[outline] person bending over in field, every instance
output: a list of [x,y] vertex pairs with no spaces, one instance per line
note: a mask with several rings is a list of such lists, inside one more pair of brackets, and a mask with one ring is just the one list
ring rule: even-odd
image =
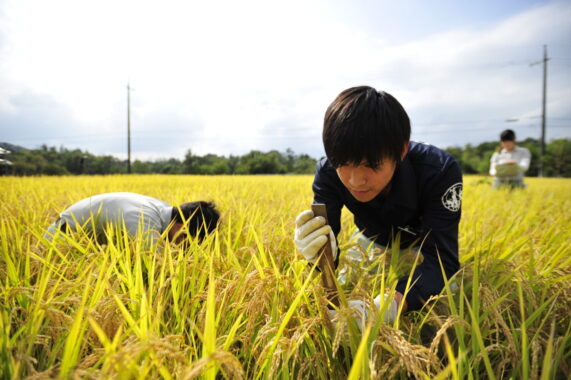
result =
[[[313,184],[314,202],[326,204],[329,226],[323,217],[315,217],[311,210],[302,211],[296,219],[295,242],[298,250],[310,263],[318,260],[318,253],[330,237],[336,268],[339,262],[336,238],[341,229],[340,218],[343,205],[353,213],[357,231],[354,236],[361,247],[385,249],[390,246],[396,236],[400,236],[400,249],[409,248],[423,255],[422,263],[415,267],[408,290],[409,274],[399,279],[393,299],[386,295],[378,295],[372,302],[377,310],[386,302],[384,320],[389,323],[395,321],[399,307],[404,312],[420,309],[431,296],[439,294],[444,287],[444,275],[450,277],[459,270],[458,249],[458,229],[461,213],[462,177],[459,163],[449,154],[431,145],[409,141],[411,129],[408,115],[398,101],[388,93],[366,86],[350,88],[340,93],[327,109],[324,120],[323,140],[326,157],[318,162]],[[367,303],[361,300],[351,300],[348,305],[353,308],[358,324],[361,328],[368,315]]]
[[214,203],[202,201],[184,203],[177,207],[173,207],[161,200],[139,194],[124,192],[99,194],[82,200],[74,204],[62,212],[57,220],[48,229],[45,238],[51,241],[57,232],[76,231],[80,228],[94,235],[101,244],[107,242],[106,229],[110,226],[114,228],[124,228],[130,235],[134,236],[140,233],[143,238],[153,242],[157,241],[164,231],[168,231],[166,235],[167,240],[179,244],[187,240],[187,233],[200,241],[217,227],[220,215],[216,209]]
[[525,186],[523,179],[525,171],[529,170],[531,155],[528,149],[516,146],[516,138],[514,130],[506,129],[500,135],[500,150],[493,154],[490,161],[490,175],[494,176],[494,182],[492,186],[495,188],[505,187],[512,188],[524,188]]

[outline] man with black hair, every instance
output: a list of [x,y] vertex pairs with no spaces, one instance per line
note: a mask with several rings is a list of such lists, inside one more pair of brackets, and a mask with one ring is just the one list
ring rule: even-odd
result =
[[[311,210],[304,211],[296,218],[295,239],[297,248],[308,261],[315,262],[319,251],[326,244],[328,235],[335,257],[335,266],[339,263],[336,237],[340,231],[341,210],[344,205],[353,213],[361,246],[389,247],[398,234],[401,248],[409,247],[421,253],[423,262],[415,268],[409,283],[409,275],[399,278],[393,299],[386,295],[376,297],[373,303],[378,310],[386,302],[384,321],[393,323],[400,307],[403,312],[420,309],[429,298],[440,293],[444,285],[444,276],[449,277],[459,271],[458,248],[458,227],[461,211],[462,177],[459,164],[451,155],[433,146],[410,141],[410,123],[407,113],[398,101],[389,94],[367,86],[348,88],[340,94],[327,109],[324,120],[323,139],[326,156],[318,164],[313,184],[314,202],[326,204],[329,224],[321,217],[315,217]],[[361,300],[353,300],[348,303],[357,313],[357,323],[362,327],[368,315],[367,303]]]
[[494,176],[493,188],[503,187],[514,188],[521,188],[525,187],[523,180],[525,171],[529,170],[531,155],[528,149],[516,145],[516,136],[514,130],[506,129],[500,135],[500,150],[493,154],[490,161],[490,175]]
[[57,221],[52,224],[44,236],[50,241],[57,232],[75,231],[81,228],[93,234],[99,242],[103,243],[107,242],[106,229],[109,225],[115,228],[124,228],[132,236],[140,233],[144,240],[155,242],[166,229],[167,231],[166,239],[179,245],[187,239],[187,232],[201,241],[207,234],[213,232],[219,221],[220,214],[216,209],[214,203],[202,201],[184,203],[178,207],[173,207],[161,200],[135,193],[119,192],[99,194],[82,200],[72,205],[61,213]]

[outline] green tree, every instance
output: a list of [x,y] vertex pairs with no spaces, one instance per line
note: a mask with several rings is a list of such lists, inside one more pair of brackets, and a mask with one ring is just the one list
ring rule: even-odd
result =
[[562,177],[571,177],[571,140],[565,139],[557,139],[550,142],[546,147],[546,155],[544,160],[545,174],[547,176]]
[[147,174],[152,173],[152,167],[151,163],[138,160],[135,160],[132,165],[132,172],[138,174]]
[[313,174],[315,171],[317,161],[313,158],[306,154],[302,154],[296,157],[293,166],[292,172],[298,174]]
[[183,163],[183,167],[182,172],[185,174],[193,174],[194,172],[194,157],[191,150],[192,149],[188,149],[185,155],[185,157]]
[[283,157],[278,151],[271,151],[267,153],[263,153],[259,151],[251,151],[251,152],[241,157],[237,167],[237,174],[282,174],[287,172],[287,166],[282,161]]

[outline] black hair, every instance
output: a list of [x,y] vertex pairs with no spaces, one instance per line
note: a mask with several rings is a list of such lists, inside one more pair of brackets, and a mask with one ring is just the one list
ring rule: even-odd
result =
[[323,140],[326,156],[333,167],[337,168],[344,165],[351,164],[358,165],[364,162],[371,168],[378,168],[386,158],[399,163],[406,143],[410,141],[410,120],[402,105],[391,95],[368,86],[360,86],[347,89],[340,93],[334,101],[328,107],[324,117]]
[[188,220],[188,229],[191,236],[198,237],[200,241],[203,240],[206,235],[213,232],[219,223],[220,215],[213,202],[199,201],[182,203],[179,207],[173,207],[171,218],[175,223],[183,223]]
[[514,141],[516,140],[516,136],[514,131],[510,129],[509,129],[502,131],[500,135],[500,140],[503,141]]

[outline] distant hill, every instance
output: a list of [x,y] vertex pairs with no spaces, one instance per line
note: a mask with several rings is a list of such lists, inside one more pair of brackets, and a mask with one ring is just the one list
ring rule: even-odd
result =
[[10,151],[13,152],[18,152],[23,150],[27,150],[28,148],[12,144],[5,142],[0,142],[0,147]]

